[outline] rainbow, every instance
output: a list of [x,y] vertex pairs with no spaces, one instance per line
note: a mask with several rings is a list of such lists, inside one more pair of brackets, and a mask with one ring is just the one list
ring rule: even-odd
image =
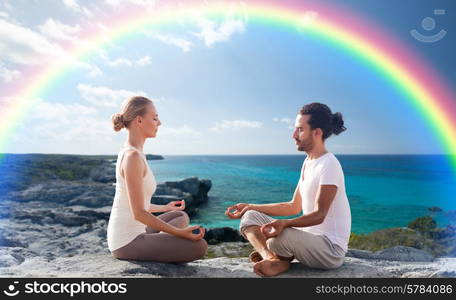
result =
[[143,34],[144,30],[155,29],[165,26],[173,26],[177,21],[190,20],[195,12],[208,18],[220,20],[226,17],[227,11],[231,10],[231,16],[245,18],[248,22],[263,23],[269,26],[283,27],[312,37],[348,53],[357,58],[388,81],[403,94],[409,103],[422,117],[430,127],[440,142],[444,153],[450,157],[450,162],[456,173],[456,107],[453,93],[443,79],[420,57],[378,26],[368,21],[361,16],[340,7],[326,6],[320,2],[290,1],[258,1],[254,0],[240,5],[225,1],[214,3],[187,1],[179,6],[158,6],[152,10],[142,10],[132,11],[104,20],[107,29],[101,30],[87,28],[82,36],[85,43],[66,49],[67,56],[40,70],[27,73],[27,78],[21,86],[10,91],[7,96],[13,100],[2,106],[0,113],[0,154],[5,148],[6,144],[20,121],[28,115],[36,99],[44,97],[72,71],[75,62],[84,61],[98,54],[100,49],[106,48],[115,43],[120,43]]

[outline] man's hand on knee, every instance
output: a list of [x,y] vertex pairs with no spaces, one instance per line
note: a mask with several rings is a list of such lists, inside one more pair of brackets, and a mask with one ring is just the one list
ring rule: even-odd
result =
[[262,225],[260,229],[262,233],[266,239],[276,237],[281,234],[283,230],[287,227],[288,227],[287,224],[286,220],[277,219],[267,224]]

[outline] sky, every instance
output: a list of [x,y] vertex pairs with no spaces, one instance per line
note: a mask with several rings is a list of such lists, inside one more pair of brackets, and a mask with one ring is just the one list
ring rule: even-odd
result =
[[[38,99],[30,114],[20,121],[4,152],[17,153],[116,154],[126,138],[127,131],[113,132],[110,116],[120,111],[123,101],[132,95],[144,95],[154,100],[162,123],[157,138],[148,140],[143,150],[147,153],[167,155],[218,154],[297,154],[292,135],[294,120],[300,107],[311,102],[326,103],[332,110],[343,114],[347,131],[326,141],[327,149],[337,154],[442,154],[444,150],[429,125],[391,83],[356,58],[324,43],[291,30],[252,22],[247,19],[227,16],[218,22],[201,16],[190,23],[177,20],[174,26],[141,32],[130,38],[101,49],[98,54],[76,64],[69,74],[60,80],[45,97]],[[139,8],[154,10],[157,1],[135,0],[103,0],[95,1],[73,0],[1,0],[0,5],[0,87],[0,104],[10,86],[19,86],[27,80],[26,68],[42,69],[67,46],[84,42],[83,29],[92,26],[103,28],[103,17]],[[406,0],[400,1],[352,0],[326,1],[341,6],[376,23],[421,56],[453,87],[456,82],[456,60],[451,48],[455,44],[456,18],[451,17],[456,11],[455,1]],[[410,35],[412,28],[428,36],[446,29],[447,35],[436,43],[422,43]],[[421,21],[427,17],[435,20],[435,29],[425,31]],[[445,9],[445,15],[434,15],[434,9]]]

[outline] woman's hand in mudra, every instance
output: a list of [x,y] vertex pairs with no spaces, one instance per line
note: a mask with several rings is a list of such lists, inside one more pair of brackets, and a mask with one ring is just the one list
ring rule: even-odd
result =
[[177,210],[177,211],[181,210],[180,211],[185,209],[185,200],[180,200],[182,201],[172,201],[167,204],[166,205],[169,211]]
[[202,227],[198,225],[194,226],[189,226],[185,228],[180,228],[177,235],[183,238],[189,239],[190,240],[197,241],[203,238],[205,234],[205,229]]

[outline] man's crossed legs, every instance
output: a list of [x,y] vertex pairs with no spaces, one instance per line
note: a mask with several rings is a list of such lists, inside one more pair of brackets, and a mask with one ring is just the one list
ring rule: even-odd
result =
[[294,228],[287,228],[277,237],[266,239],[260,230],[261,226],[269,223],[275,220],[269,216],[254,210],[248,210],[242,217],[240,224],[240,232],[252,245],[256,251],[249,256],[254,263],[254,272],[261,276],[274,276],[288,270],[290,266],[290,262],[295,258],[301,263],[311,268],[326,269],[332,269],[340,267],[344,261],[345,251],[337,245],[332,243],[325,235],[318,235],[305,231]]

